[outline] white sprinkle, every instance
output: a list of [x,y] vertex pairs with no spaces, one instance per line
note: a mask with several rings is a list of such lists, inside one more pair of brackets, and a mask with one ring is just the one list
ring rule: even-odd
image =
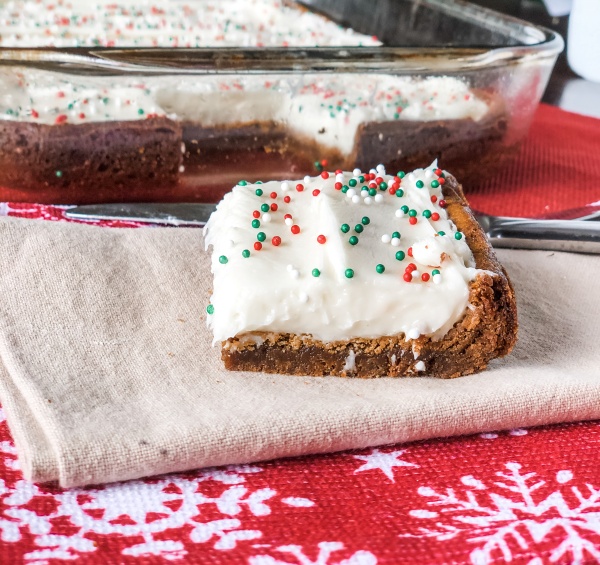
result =
[[369,196],[368,196],[364,199],[364,203],[367,205],[370,205],[373,201],[373,199]]
[[407,333],[407,337],[410,339],[417,339],[419,338],[421,334],[418,328],[411,328]]
[[287,192],[288,191],[290,187],[288,182],[282,182],[281,185],[281,189],[283,192]]
[[379,193],[374,196],[375,202],[379,203],[383,201],[383,195],[381,193]]
[[356,195],[356,191],[354,188],[350,188],[346,193],[346,196],[349,198],[351,198]]
[[415,369],[419,372],[425,371],[426,369],[425,363],[422,361],[418,361],[415,365]]
[[377,174],[377,170],[375,169],[370,169],[369,174]]
[[364,189],[362,190],[361,191],[361,197],[365,198],[369,196],[369,191],[365,189]]
[[287,218],[285,219],[285,223],[288,227],[289,226],[293,225],[293,219],[291,218]]
[[381,175],[384,175],[385,173],[385,166],[382,164],[378,164],[376,168],[377,172]]
[[433,282],[436,284],[442,283],[441,282],[442,278],[441,275],[442,274],[435,274],[432,278]]
[[433,172],[429,169],[428,168],[425,172],[424,176],[428,179],[432,177],[433,176]]
[[266,213],[262,215],[262,221],[266,223],[269,223],[271,220],[271,215],[268,213]]
[[408,180],[413,181],[415,180],[415,176],[412,172],[407,175],[408,179]]
[[356,204],[360,202],[361,200],[360,196],[356,195],[355,194],[352,198],[352,202]]
[[353,171],[353,176],[355,177],[359,177],[361,174],[361,170],[359,168],[355,168]]
[[286,271],[290,271],[294,270],[294,268],[292,264],[288,264],[286,268],[288,270]]
[[385,234],[381,236],[381,241],[384,243],[390,243],[391,239],[390,235],[386,234]]
[[179,170],[180,173],[183,173],[185,171],[185,167],[184,165],[180,165]]
[[304,182],[307,186],[311,181],[311,177],[307,175],[307,176],[304,177]]
[[405,214],[401,209],[397,209],[395,213],[395,216],[399,218],[401,218],[405,216]]
[[304,292],[301,292],[299,295],[299,301],[302,303],[307,303],[309,299],[308,294]]
[[344,182],[344,176],[342,173],[340,173],[335,176],[336,182]]
[[400,244],[400,239],[398,238],[392,238],[391,241],[391,245],[395,247],[398,247]]
[[233,240],[229,240],[229,247],[232,248],[235,246],[235,241]]
[[421,274],[418,270],[413,270],[411,274],[412,274],[413,278],[419,278]]
[[291,277],[294,279],[298,279],[300,275],[299,271],[296,269],[292,269],[290,272]]

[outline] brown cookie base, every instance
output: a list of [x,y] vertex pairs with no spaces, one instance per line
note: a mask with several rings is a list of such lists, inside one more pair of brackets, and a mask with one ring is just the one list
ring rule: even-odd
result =
[[[316,376],[331,375],[366,378],[386,376],[395,377],[424,375],[442,378],[454,378],[484,370],[491,359],[509,354],[515,343],[517,335],[517,316],[514,292],[506,273],[498,261],[482,230],[471,213],[461,187],[450,175],[443,189],[449,216],[464,235],[473,253],[477,268],[494,274],[482,273],[471,283],[469,299],[470,307],[465,314],[441,340],[434,341],[424,336],[407,342],[404,335],[325,343],[304,335],[265,333],[250,333],[222,342],[222,358],[227,369]],[[423,360],[426,372],[417,372],[416,363]]]

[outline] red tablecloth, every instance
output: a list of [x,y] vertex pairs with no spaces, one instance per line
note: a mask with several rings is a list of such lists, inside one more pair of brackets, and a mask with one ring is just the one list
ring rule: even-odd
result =
[[[600,477],[596,444],[600,439],[600,426],[594,422],[509,431],[258,464],[205,470],[93,488],[64,490],[28,483],[21,477],[10,433],[0,410],[0,563],[52,564],[69,560],[84,564],[171,563],[277,565],[471,564],[504,563],[539,565],[546,563],[600,563]],[[485,179],[479,187],[467,187],[473,207],[492,213],[539,216],[600,201],[600,122],[541,106],[530,136],[517,161],[494,178]],[[9,203],[0,205],[0,214],[62,221],[63,208]],[[125,227],[130,224],[106,224]]]

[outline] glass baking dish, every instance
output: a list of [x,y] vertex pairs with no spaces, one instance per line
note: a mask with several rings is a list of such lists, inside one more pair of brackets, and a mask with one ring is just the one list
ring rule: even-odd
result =
[[383,45],[308,47],[159,47],[97,46],[0,48],[0,187],[0,200],[52,203],[82,203],[152,201],[214,201],[241,179],[252,181],[303,177],[323,169],[369,169],[382,162],[391,172],[430,164],[434,159],[464,182],[465,188],[502,165],[515,154],[526,133],[564,41],[554,32],[457,0],[304,0],[300,9],[314,11],[365,36],[376,36]]

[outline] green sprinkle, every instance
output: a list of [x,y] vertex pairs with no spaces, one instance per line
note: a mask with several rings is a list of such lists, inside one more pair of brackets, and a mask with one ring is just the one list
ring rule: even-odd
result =
[[206,308],[206,312],[210,315],[212,315],[214,312],[214,306],[211,304],[209,304]]
[[350,226],[347,224],[342,224],[340,230],[344,233],[348,233],[350,230]]
[[385,269],[385,267],[383,264],[380,264],[376,265],[376,272],[380,274],[384,273]]
[[312,276],[315,277],[319,277],[321,273],[319,269],[316,268],[312,270]]
[[10,108],[6,110],[6,114],[9,115],[13,115],[14,113],[14,111]]
[[396,231],[392,233],[392,238],[397,238],[398,240],[401,236],[399,232]]
[[423,181],[419,180],[416,183],[416,187],[419,188],[423,188],[424,186],[424,185]]
[[137,111],[139,115],[143,115],[144,114],[144,110],[141,108],[139,109],[137,110],[139,111]]
[[397,251],[395,255],[395,256],[398,261],[401,261],[405,259],[405,255],[406,256],[404,251]]
[[245,259],[246,258],[250,257],[250,251],[246,249],[242,251],[242,255]]
[[263,184],[263,181],[257,180],[255,184]]
[[401,208],[401,211],[405,214],[407,214],[409,211],[409,207],[407,205],[403,205]]
[[438,269],[434,269],[432,272],[432,275],[436,275],[440,274],[440,271]]
[[396,193],[396,197],[400,197],[404,196],[404,192],[403,189],[397,189]]
[[254,219],[251,224],[253,228],[255,228],[256,229],[260,227],[260,221],[258,219]]
[[228,258],[225,256],[223,255],[219,257],[219,262],[222,264],[227,264],[228,262]]
[[238,185],[242,186],[246,186],[247,185],[247,181],[243,180],[240,180],[238,183]]
[[425,218],[430,218],[432,214],[430,210],[426,209],[422,213]]
[[462,233],[458,232],[457,231],[454,235],[455,239],[457,240],[461,240],[463,236]]
[[364,225],[368,225],[370,222],[370,218],[366,216],[361,219],[361,223]]
[[61,178],[63,176],[63,172],[59,170],[58,169],[55,173],[55,174],[57,178]]
[[411,217],[416,217],[417,213],[416,210],[412,209],[411,208],[408,212],[408,215]]
[[359,179],[358,179],[361,184],[365,182],[365,177],[363,175],[359,176]]
[[268,204],[264,203],[265,204],[262,204],[260,208],[262,212],[268,212],[270,208]]
[[69,103],[67,106],[68,111],[69,110],[72,110],[74,106],[73,103]]
[[349,189],[350,188],[346,185],[343,185],[341,191],[341,192],[345,194]]
[[368,190],[370,196],[375,196],[377,194],[377,190],[374,188],[370,188],[369,191]]
[[108,97],[104,97],[102,100],[102,101],[104,104],[108,104],[109,100],[109,98]]
[[263,232],[258,232],[257,235],[257,240],[260,242],[264,242],[266,239],[266,234]]
[[260,196],[259,197],[263,195],[263,190],[259,188],[260,189],[256,189],[255,192],[256,196]]
[[350,179],[348,184],[349,184],[350,187],[355,187],[357,184],[357,180],[353,178],[351,179]]
[[387,183],[385,182],[381,182],[379,185],[380,190],[385,191],[388,187]]
[[440,187],[439,186],[439,182],[437,180],[433,180],[431,183],[431,187],[434,188]]
[[345,270],[345,277],[349,279],[350,279],[354,277],[354,270],[349,268]]
[[446,235],[444,231],[439,231],[438,234],[440,236],[444,236]]
[[362,224],[357,224],[354,229],[356,233],[362,233],[364,228]]
[[358,237],[354,236],[351,236],[349,239],[349,243],[352,245],[356,245],[359,241]]
[[405,172],[401,171],[398,171],[396,176],[397,176],[401,179],[403,179],[405,176]]

